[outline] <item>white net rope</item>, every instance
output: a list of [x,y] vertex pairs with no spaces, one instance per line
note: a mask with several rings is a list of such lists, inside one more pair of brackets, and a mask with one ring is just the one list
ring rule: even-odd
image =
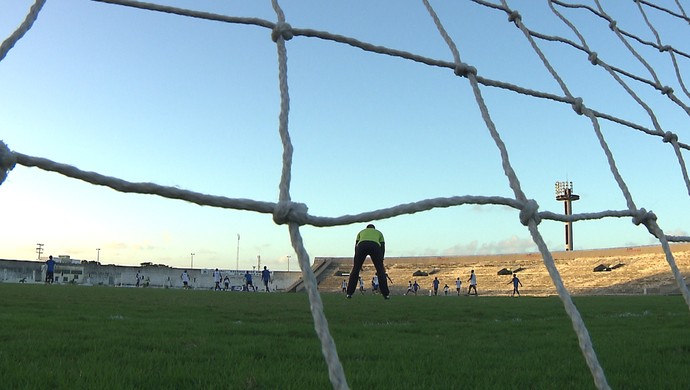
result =
[[[151,194],[201,205],[271,214],[275,223],[288,225],[292,245],[297,254],[310,303],[314,324],[328,368],[330,381],[335,389],[347,389],[348,385],[333,339],[330,334],[316,280],[310,266],[310,259],[300,233],[300,226],[308,225],[320,227],[337,226],[383,219],[435,209],[471,205],[500,205],[519,210],[519,222],[527,227],[542,257],[579,340],[579,345],[598,389],[610,388],[598,360],[586,327],[562,280],[551,253],[537,227],[542,220],[568,222],[627,217],[636,225],[643,225],[660,243],[672,273],[686,303],[690,309],[690,293],[671,253],[669,242],[690,241],[690,237],[666,235],[659,225],[655,214],[637,206],[618,168],[613,154],[601,129],[600,121],[608,121],[654,137],[670,145],[676,157],[687,190],[690,195],[690,181],[682,154],[683,150],[690,150],[690,146],[680,141],[677,135],[662,128],[653,109],[631,88],[630,82],[644,85],[660,93],[690,116],[690,107],[682,100],[690,98],[690,94],[683,79],[679,61],[690,59],[690,55],[666,43],[648,17],[648,12],[660,12],[688,23],[690,22],[680,2],[675,0],[673,9],[642,0],[637,0],[628,5],[637,9],[655,38],[655,42],[647,41],[627,31],[609,14],[598,0],[592,6],[556,0],[547,0],[550,11],[576,35],[578,42],[559,36],[553,36],[534,31],[523,21],[519,10],[512,9],[506,0],[495,2],[476,0],[471,2],[496,12],[503,12],[524,37],[560,88],[561,94],[544,92],[480,76],[480,69],[462,61],[461,53],[429,0],[422,1],[438,31],[451,53],[453,61],[440,60],[365,42],[349,37],[311,29],[291,27],[277,0],[271,0],[277,22],[256,18],[236,17],[128,0],[94,0],[100,2],[220,22],[258,26],[271,30],[271,37],[277,48],[280,101],[279,132],[283,148],[282,173],[279,185],[279,200],[275,202],[217,196],[151,183],[137,183],[82,170],[76,167],[10,150],[4,142],[0,141],[0,185],[16,164],[54,172],[90,183],[129,193]],[[499,151],[504,173],[514,197],[468,195],[427,199],[357,214],[327,217],[308,214],[307,205],[291,201],[290,191],[293,151],[289,130],[290,97],[287,78],[287,41],[295,38],[316,38],[435,67],[445,68],[468,81],[486,128]],[[482,95],[482,90],[487,87],[498,88],[537,99],[546,99],[570,106],[576,114],[588,118],[617,185],[626,202],[627,209],[568,215],[539,210],[538,203],[525,194],[509,158],[509,154]],[[581,52],[584,59],[593,65],[603,68],[610,76],[649,116],[652,128],[599,111],[587,106],[582,98],[573,95],[565,82],[542,49],[543,42],[558,43]],[[588,12],[596,20],[606,24],[610,30],[645,69],[645,74],[637,74],[606,62],[605,57],[592,50],[576,25],[564,15],[563,9],[577,9]],[[653,67],[630,41],[656,50],[670,62],[684,96],[680,96],[659,77]],[[36,20],[45,0],[37,0],[19,27],[0,46],[0,61],[10,50],[27,32]]]

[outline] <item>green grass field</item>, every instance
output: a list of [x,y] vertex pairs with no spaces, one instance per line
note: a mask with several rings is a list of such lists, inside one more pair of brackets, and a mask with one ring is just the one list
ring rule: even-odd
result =
[[[276,294],[95,287],[0,284],[0,368],[2,389],[106,389],[194,388],[199,389],[330,389],[326,366],[313,326],[306,294]],[[351,389],[455,388],[494,389],[594,389],[593,381],[578,347],[576,336],[558,298],[459,297],[397,296],[386,302],[380,296],[358,295],[349,300],[338,294],[323,294],[325,312]],[[580,297],[574,299],[584,319],[609,382],[614,389],[688,389],[690,385],[690,314],[681,297],[638,296],[634,297]]]

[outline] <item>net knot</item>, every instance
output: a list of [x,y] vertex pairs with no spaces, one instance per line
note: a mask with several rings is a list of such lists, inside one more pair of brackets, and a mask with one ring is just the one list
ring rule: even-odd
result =
[[672,88],[668,86],[665,86],[660,89],[662,94],[669,96],[674,93],[673,88]]
[[617,27],[617,22],[615,20],[611,20],[613,21],[610,21],[609,26],[610,29],[615,31]]
[[509,14],[508,18],[509,22],[512,22],[521,21],[521,16],[519,12],[515,10],[512,10]]
[[678,138],[678,137],[676,134],[669,131],[667,131],[666,133],[665,131],[663,138],[663,142],[667,143],[672,142],[677,142]]
[[273,219],[276,224],[280,225],[292,222],[298,223],[300,225],[306,224],[307,219],[307,215],[308,208],[306,204],[287,201],[281,201],[276,204],[273,213]]
[[292,39],[294,35],[293,36],[292,28],[290,24],[285,22],[280,22],[275,25],[272,31],[271,37],[274,42],[278,42],[278,39],[282,37],[286,41]]
[[573,104],[572,102],[572,107],[577,114],[579,115],[583,115],[585,107],[583,103],[583,99],[578,97],[579,98],[575,98]]
[[520,211],[519,217],[520,221],[524,226],[528,226],[530,220],[534,220],[537,225],[541,222],[541,218],[538,213],[538,209],[539,207],[537,202],[532,199],[528,199],[525,203]]
[[598,54],[595,52],[591,52],[588,57],[588,59],[592,65],[596,65],[599,64]]
[[668,45],[661,45],[663,46],[659,46],[658,50],[661,52],[670,51],[674,50],[673,49],[672,46]]
[[0,141],[0,185],[4,182],[7,177],[8,172],[13,169],[16,164],[16,157],[12,151],[9,148],[3,141]]
[[454,71],[454,72],[457,76],[466,77],[470,74],[476,76],[477,72],[476,68],[465,63],[459,62],[461,63],[456,64]]
[[637,210],[636,214],[633,217],[633,218],[632,222],[636,225],[644,224],[646,227],[650,221],[656,221],[657,218],[655,214],[651,211],[647,212],[644,208],[640,208],[642,209]]

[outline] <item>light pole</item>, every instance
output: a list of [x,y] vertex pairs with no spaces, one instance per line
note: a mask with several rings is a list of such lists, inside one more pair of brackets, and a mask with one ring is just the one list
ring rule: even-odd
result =
[[[579,195],[573,194],[573,184],[571,180],[570,182],[555,182],[556,199],[559,201],[563,201],[565,206],[565,215],[568,216],[572,215],[572,202],[580,199]],[[565,239],[566,251],[573,251],[573,221],[568,221],[565,225]]]
[[190,269],[194,268],[193,267],[194,253],[190,253],[191,257]]
[[240,246],[240,234],[237,234],[237,239],[236,258],[236,271],[240,270],[239,269],[239,256]]
[[41,259],[41,255],[43,252],[43,248],[44,244],[40,243],[38,243],[37,246],[36,251],[38,254],[37,260],[39,260]]
[[290,260],[291,256],[289,255],[287,255],[287,270],[289,273],[290,269]]
[[95,261],[99,262],[100,258],[100,250],[101,250],[100,248],[96,248],[97,254],[97,260]]

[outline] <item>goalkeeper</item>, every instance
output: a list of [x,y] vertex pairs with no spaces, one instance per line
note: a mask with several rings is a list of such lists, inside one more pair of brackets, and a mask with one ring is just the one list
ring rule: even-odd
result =
[[[383,263],[385,251],[384,235],[371,223],[366,228],[359,232],[356,238],[355,252],[352,271],[349,276],[349,281],[347,287],[347,298],[351,298],[356,289],[357,284],[362,266],[367,256],[370,256],[375,267],[378,275],[387,275]],[[380,291],[385,299],[389,299],[390,292],[388,286],[386,276],[380,279]]]

